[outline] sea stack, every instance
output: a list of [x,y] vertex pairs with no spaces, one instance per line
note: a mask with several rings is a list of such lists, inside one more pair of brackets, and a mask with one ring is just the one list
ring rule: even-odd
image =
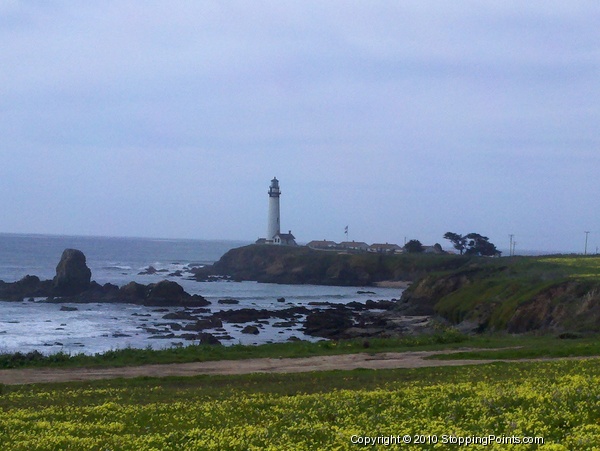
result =
[[56,268],[56,275],[53,280],[53,291],[55,295],[62,296],[71,296],[76,295],[90,288],[91,272],[86,263],[86,258],[82,251],[75,249],[64,249],[61,259]]

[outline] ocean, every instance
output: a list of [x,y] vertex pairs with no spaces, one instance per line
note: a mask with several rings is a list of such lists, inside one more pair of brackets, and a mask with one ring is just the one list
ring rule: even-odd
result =
[[[0,234],[0,280],[13,283],[27,275],[35,275],[43,279],[52,279],[64,248],[74,248],[82,251],[92,272],[92,279],[101,284],[112,283],[121,286],[131,281],[147,284],[166,279],[175,281],[191,294],[199,294],[211,301],[210,312],[244,308],[276,310],[297,306],[310,306],[310,302],[347,302],[399,298],[403,290],[391,288],[332,287],[328,286],[265,284],[253,282],[198,282],[189,278],[185,271],[189,267],[214,263],[228,250],[251,243],[240,241],[67,236],[20,234]],[[181,307],[172,307],[166,312],[156,308],[127,304],[48,304],[36,299],[19,302],[7,302],[0,300],[0,353],[27,352],[35,350],[48,354],[59,352],[93,354],[126,347],[158,349],[194,343],[181,339],[155,339],[147,329],[169,322],[162,318],[166,313],[178,311]],[[219,336],[224,345],[239,344],[257,344],[286,341],[292,337],[313,340],[300,330],[301,324],[283,327],[274,320],[260,325],[260,333],[256,335],[242,334],[239,325],[223,323],[223,331],[206,330]],[[222,299],[235,299],[240,303],[235,305],[224,305],[217,302]],[[150,265],[159,272],[151,275],[141,275]],[[77,310],[63,311],[60,307],[70,307]],[[182,271],[182,276],[172,275],[177,271]]]

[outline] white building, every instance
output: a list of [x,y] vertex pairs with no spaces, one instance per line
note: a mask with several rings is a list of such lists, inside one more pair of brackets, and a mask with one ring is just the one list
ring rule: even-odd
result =
[[269,197],[267,237],[266,238],[267,241],[273,241],[280,232],[280,200],[279,200],[281,193],[277,178],[272,178],[268,193]]
[[281,245],[296,246],[295,238],[290,230],[287,234],[282,234],[280,230],[280,200],[279,200],[281,193],[279,186],[279,182],[275,176],[271,181],[268,193],[269,197],[267,229],[267,235],[266,239],[261,239],[257,240],[256,244],[268,244]]

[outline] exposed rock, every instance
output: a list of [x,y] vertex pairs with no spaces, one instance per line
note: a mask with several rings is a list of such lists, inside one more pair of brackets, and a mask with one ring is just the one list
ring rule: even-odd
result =
[[[46,302],[55,303],[69,302],[78,303],[93,303],[97,302],[120,303],[129,303],[153,306],[172,306],[201,307],[211,304],[206,299],[199,295],[191,295],[175,282],[166,280],[153,284],[147,285],[131,282],[120,288],[115,285],[108,283],[102,286],[91,280],[91,272],[86,263],[86,257],[81,251],[74,249],[65,249],[56,268],[56,275],[53,280],[42,281],[36,276],[27,276],[17,282],[11,283],[0,281],[0,301],[21,301],[26,297],[47,297]],[[153,274],[152,266],[147,270]]]
[[214,314],[213,317],[221,319],[223,321],[231,323],[244,323],[264,319],[268,319],[274,316],[277,313],[266,310],[259,310],[248,308],[241,308],[243,309],[221,311]]
[[189,296],[180,285],[172,281],[164,280],[154,284],[150,284],[148,287],[148,292],[146,299],[149,305],[167,305],[181,302],[186,297],[185,295]]
[[220,304],[230,305],[234,305],[239,304],[239,301],[235,299],[221,299],[217,301]]
[[7,283],[3,281],[0,281],[0,300],[5,301],[12,301],[19,302],[26,298],[41,297],[45,297],[49,295],[52,288],[52,280],[41,281],[37,276],[28,275],[18,281],[13,283]]
[[200,342],[200,344],[216,345],[220,345],[221,343],[218,338],[213,335],[209,333],[203,333],[195,334],[189,333],[185,333],[178,336],[177,338],[182,338],[188,340],[196,340]]
[[348,303],[345,305],[349,308],[351,308],[354,310],[363,310],[366,308],[365,304],[355,301],[353,301]]
[[464,334],[474,334],[482,331],[482,325],[477,321],[473,320],[465,320],[455,326],[456,330]]
[[86,257],[80,250],[72,249],[65,249],[56,268],[56,275],[53,280],[53,291],[55,295],[62,296],[71,296],[76,295],[90,288],[91,272],[86,263]]
[[140,284],[135,282],[131,282],[126,285],[122,286],[119,290],[118,294],[120,298],[125,302],[129,301],[132,303],[136,303],[137,300],[146,298],[148,289],[146,285]]
[[299,317],[302,315],[306,315],[313,311],[304,306],[295,306],[291,307],[285,309],[273,312],[273,316],[277,318],[284,319],[294,319]]
[[325,338],[335,338],[353,325],[353,321],[349,310],[338,309],[334,311],[330,310],[320,310],[309,313],[305,321],[304,330],[307,335],[317,336]]
[[284,321],[282,322],[276,322],[272,324],[272,327],[281,328],[288,328],[296,326],[298,324],[294,321]]
[[79,308],[66,306],[61,306],[60,311],[77,311],[78,309]]
[[183,326],[183,330],[190,331],[199,331],[203,330],[208,329],[218,328],[223,326],[222,321],[217,318],[209,318],[207,319],[202,319],[190,324]]
[[194,316],[189,312],[188,312],[184,310],[180,311],[174,312],[166,314],[162,317],[163,319],[176,320],[197,320],[198,318]]
[[257,335],[259,334],[259,330],[258,327],[250,325],[248,325],[241,330],[241,333],[248,334],[252,334]]
[[[123,302],[153,306],[183,305],[186,306],[205,306],[211,303],[199,295],[190,295],[176,282],[164,280],[155,284],[145,285],[133,282],[121,287],[115,295],[114,302]],[[179,319],[177,318],[166,318],[169,319]]]
[[170,327],[171,330],[177,331],[182,330],[183,326],[181,324],[177,323],[168,323],[167,326]]
[[375,301],[371,300],[367,300],[364,306],[368,309],[373,309],[390,310],[396,307],[397,303],[393,301],[383,300]]
[[522,304],[517,308],[507,323],[507,331],[514,333],[520,333],[535,330],[543,330],[561,333],[588,332],[598,331],[600,327],[600,285],[592,281],[587,283],[576,281],[570,281],[559,284],[539,293],[529,301]]
[[147,338],[151,339],[170,339],[175,338],[175,334],[171,333],[164,335],[154,335]]
[[157,273],[157,269],[152,266],[148,266],[144,271],[138,273],[138,275],[153,275]]

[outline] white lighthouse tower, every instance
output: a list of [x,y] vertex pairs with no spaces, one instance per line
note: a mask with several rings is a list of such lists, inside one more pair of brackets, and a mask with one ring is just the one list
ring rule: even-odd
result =
[[291,230],[287,233],[281,233],[280,228],[280,203],[279,199],[281,194],[278,178],[272,178],[268,193],[269,197],[269,204],[267,230],[267,238],[259,238],[256,242],[256,244],[262,244],[286,246],[297,246],[294,235],[292,234]]
[[279,199],[281,193],[279,187],[279,182],[277,178],[273,178],[268,192],[269,198],[268,223],[267,234],[267,241],[270,242],[274,241],[276,236],[280,234],[280,203]]

